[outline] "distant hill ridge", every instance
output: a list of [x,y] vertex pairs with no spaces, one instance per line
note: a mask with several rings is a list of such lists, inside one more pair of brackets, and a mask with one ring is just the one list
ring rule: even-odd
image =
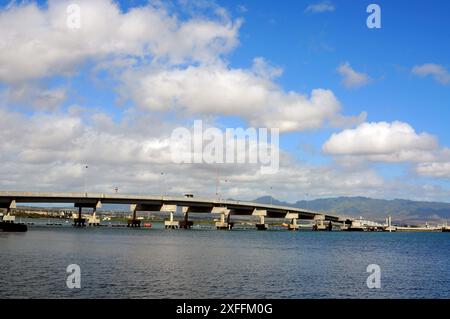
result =
[[[272,198],[272,204],[302,208],[333,213],[355,217],[363,216],[363,217],[376,220],[383,220],[390,214],[395,220],[400,221],[416,222],[433,221],[440,222],[444,220],[450,219],[450,203],[436,202],[427,202],[397,199],[392,200],[376,199],[364,197],[338,197],[336,198],[329,198],[317,199],[308,201],[302,200],[295,203],[288,203]],[[271,200],[270,196],[256,198],[255,202],[270,204]]]

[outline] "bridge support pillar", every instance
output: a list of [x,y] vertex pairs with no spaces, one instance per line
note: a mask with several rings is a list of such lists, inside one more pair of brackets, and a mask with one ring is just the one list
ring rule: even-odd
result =
[[348,226],[346,223],[346,221],[343,221],[341,226],[340,227],[341,230],[347,230]]
[[179,227],[183,229],[189,229],[193,226],[193,222],[191,221],[189,221],[189,214],[188,207],[183,207],[182,210],[184,217],[183,221],[181,222]]
[[78,209],[78,217],[74,219],[74,226],[77,227],[84,227],[86,219],[84,218],[82,218],[82,206],[79,206]]
[[330,220],[328,223],[324,223],[324,220],[318,220],[317,219],[316,224],[313,225],[313,231],[331,231],[332,229],[332,223]]
[[99,220],[96,216],[96,207],[93,208],[93,213],[91,217],[88,218],[88,226],[100,226],[100,218]]
[[218,221],[215,223],[216,229],[221,230],[230,230],[233,228],[234,224],[230,222],[231,213],[230,215],[229,211],[227,215],[225,212],[221,212],[220,217],[220,221]]
[[220,220],[215,222],[216,229],[221,230],[231,230],[235,224],[230,221],[231,219],[231,210],[226,207],[222,206],[216,206],[212,209],[211,213],[216,214],[220,214]]
[[324,222],[325,220],[325,216],[320,214],[314,216],[315,223],[313,226],[313,231],[323,231],[328,230],[327,227]]
[[396,231],[396,227],[394,226],[392,226],[392,219],[390,215],[386,220],[386,225],[387,225],[384,229],[384,231],[393,232],[391,231]]
[[268,229],[268,225],[265,222],[265,216],[267,216],[267,210],[261,209],[257,209],[255,208],[252,214],[253,215],[255,216],[259,216],[259,223],[256,223],[255,227],[256,225],[257,230],[266,230]]
[[288,230],[292,230],[295,231],[299,229],[299,225],[297,223],[297,219],[299,218],[299,214],[298,213],[294,213],[288,212],[285,217],[286,219],[290,219],[291,221],[291,222],[287,227]]
[[130,209],[132,213],[131,220],[130,218],[127,222],[127,227],[131,227],[135,228],[136,227],[140,227],[141,225],[141,221],[137,219],[137,215],[136,210],[137,212],[137,206],[136,204],[132,204],[131,206],[130,204]]
[[291,222],[288,226],[288,230],[297,231],[299,229],[299,225],[297,223],[297,219],[295,218],[293,218]]
[[88,220],[88,224],[97,226],[100,224],[100,220],[96,217],[96,209],[101,207],[101,202],[102,201],[98,200],[97,201],[87,202],[83,202],[75,203],[75,207],[78,207],[78,217],[74,218],[74,226],[79,227],[84,227],[87,219],[82,217],[82,208],[85,207],[89,208],[93,208],[93,214]]
[[265,217],[266,216],[263,215],[259,216],[260,220],[256,225],[257,230],[267,230],[269,225],[265,224]]
[[315,224],[313,226],[313,231],[320,231],[325,230],[325,226],[323,222],[323,220],[317,220]]
[[178,229],[179,227],[179,223],[178,221],[174,221],[173,215],[174,213],[175,212],[171,211],[169,213],[169,220],[166,220],[164,224],[166,229]]

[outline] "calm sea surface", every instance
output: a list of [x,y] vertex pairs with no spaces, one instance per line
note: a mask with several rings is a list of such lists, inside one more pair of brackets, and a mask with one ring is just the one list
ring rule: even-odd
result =
[[[450,233],[377,233],[264,231],[248,230],[218,231],[212,229],[182,230],[164,230],[158,224],[152,229],[134,229],[109,227],[76,229],[69,227],[30,227],[27,233],[0,233],[0,298],[450,298]],[[78,264],[81,268],[81,289],[68,289],[66,285],[66,267],[70,264]],[[370,274],[365,271],[369,264],[378,264],[381,268],[381,289],[368,289],[365,282]]]

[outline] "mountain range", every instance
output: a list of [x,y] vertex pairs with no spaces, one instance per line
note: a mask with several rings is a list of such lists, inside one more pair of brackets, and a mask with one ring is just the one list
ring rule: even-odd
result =
[[342,197],[317,199],[308,201],[302,200],[293,203],[283,202],[269,196],[258,197],[255,201],[261,203],[288,206],[319,211],[357,218],[361,216],[368,219],[379,221],[384,221],[387,216],[392,216],[393,221],[410,223],[425,222],[441,222],[450,218],[450,203],[416,201],[400,199],[387,200],[362,197]]

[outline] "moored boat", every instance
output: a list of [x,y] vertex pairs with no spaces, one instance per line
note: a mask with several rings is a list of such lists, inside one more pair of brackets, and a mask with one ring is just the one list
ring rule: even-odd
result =
[[26,225],[22,223],[15,223],[3,222],[4,221],[0,222],[0,231],[7,232],[25,232],[28,230]]
[[0,231],[7,232],[26,232],[28,229],[26,224],[20,223],[15,223],[15,216],[13,216],[8,213],[8,214],[4,216],[3,215],[1,220],[0,221]]

